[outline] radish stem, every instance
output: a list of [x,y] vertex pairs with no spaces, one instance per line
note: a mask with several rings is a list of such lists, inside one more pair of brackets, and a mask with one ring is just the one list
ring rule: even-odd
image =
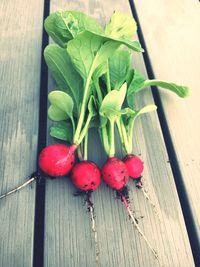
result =
[[133,215],[132,211],[130,209],[129,205],[125,196],[119,191],[116,192],[120,195],[121,200],[126,208],[126,209],[131,220],[134,226],[137,230],[138,232],[144,240],[145,241],[147,245],[150,249],[157,260],[158,260],[158,255],[154,248],[153,248],[144,234],[138,225],[136,220]]
[[114,120],[110,120],[110,125],[109,134],[110,148],[109,153],[109,157],[113,157],[115,154],[115,138],[114,134],[115,122]]
[[84,139],[84,160],[87,160],[88,156],[88,132],[87,132]]
[[110,76],[110,74],[108,60],[107,61],[107,67],[106,78],[107,92],[109,93],[111,90]]

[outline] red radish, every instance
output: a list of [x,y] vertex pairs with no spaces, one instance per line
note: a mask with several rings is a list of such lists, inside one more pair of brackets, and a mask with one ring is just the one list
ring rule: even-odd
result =
[[72,176],[72,181],[77,188],[84,191],[88,191],[92,190],[92,191],[96,190],[99,186],[101,181],[100,178],[101,176],[100,171],[97,165],[90,161],[87,160],[77,163],[74,167],[73,166],[71,178]]
[[125,164],[119,159],[116,157],[110,157],[105,163],[102,168],[102,177],[105,182],[112,188],[118,190],[122,189],[127,183],[128,181],[128,171]]
[[[91,196],[92,192],[98,188],[100,184],[101,180],[101,175],[100,171],[98,167],[94,162],[87,160],[83,160],[75,165],[72,170],[71,176],[73,184],[79,189],[82,191],[75,193],[75,197],[83,193],[86,197],[86,201],[88,209],[90,213],[91,223],[91,228],[94,235],[96,261],[96,263],[99,263],[99,248],[98,237],[96,227],[94,208],[94,205],[91,199]],[[87,143],[87,135],[85,139],[86,141],[86,145]],[[87,153],[84,155],[86,159],[87,157]]]
[[39,156],[39,166],[42,171],[46,174],[50,176],[56,177],[59,176],[64,176],[69,173],[73,166],[75,161],[75,157],[74,153],[77,147],[74,145],[68,146],[60,144],[53,144],[44,148],[41,152]]
[[129,155],[127,155],[123,160],[123,161],[125,164],[128,170],[129,176],[129,177],[133,179],[137,179],[141,177],[144,167],[144,165],[142,161],[138,156],[131,154]]

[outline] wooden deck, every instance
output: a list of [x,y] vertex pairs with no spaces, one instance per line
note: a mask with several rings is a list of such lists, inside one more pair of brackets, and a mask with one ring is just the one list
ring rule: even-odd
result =
[[[138,21],[139,28],[138,37],[146,51],[145,55],[134,54],[133,65],[145,75],[188,85],[192,90],[191,96],[184,100],[162,91],[144,91],[138,94],[137,103],[138,107],[148,103],[155,103],[158,107],[158,113],[151,113],[137,120],[136,137],[134,141],[134,153],[141,155],[145,163],[144,180],[145,186],[158,208],[160,222],[156,217],[149,204],[131,182],[129,183],[132,207],[141,227],[155,249],[159,252],[160,262],[156,261],[144,242],[132,226],[120,201],[116,201],[113,192],[102,183],[100,189],[93,194],[100,247],[100,267],[135,267],[139,266],[144,267],[162,266],[169,267],[185,267],[200,266],[200,195],[198,191],[200,187],[200,147],[199,143],[200,131],[199,115],[200,111],[199,98],[200,60],[199,43],[200,15],[199,2],[186,0],[167,1],[161,0],[150,1],[138,0],[134,1],[122,0],[93,1],[37,0],[0,0],[0,75],[1,79],[0,92],[1,105],[0,110],[1,125],[0,130],[1,147],[0,152],[0,195],[18,185],[37,168],[37,154],[45,144],[54,142],[48,135],[49,122],[46,121],[46,102],[47,90],[52,90],[54,86],[52,79],[48,75],[43,59],[42,50],[49,40],[43,31],[43,19],[51,12],[62,9],[81,10],[98,19],[104,24],[115,10],[123,11],[129,14],[133,13]],[[74,188],[67,178],[55,180],[48,180],[44,183],[30,186],[15,194],[0,201],[0,267],[95,267],[94,243],[91,232],[87,211],[82,199],[73,197]],[[99,142],[96,132],[90,131],[89,158],[101,166],[105,159],[105,153],[97,147]]]

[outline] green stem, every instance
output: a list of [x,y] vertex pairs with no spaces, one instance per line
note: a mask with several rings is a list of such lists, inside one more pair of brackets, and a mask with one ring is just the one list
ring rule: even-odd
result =
[[89,74],[86,81],[85,90],[84,88],[83,102],[82,102],[80,115],[77,126],[74,136],[74,144],[78,145],[78,140],[80,137],[80,133],[83,125],[85,113],[86,106],[88,97],[88,93],[91,79],[92,77],[93,71],[95,64],[95,60],[94,60],[91,67]]
[[108,59],[107,62],[107,67],[106,78],[107,92],[110,92],[111,90],[110,76],[109,68]]
[[96,90],[99,103],[100,105],[102,103],[103,99],[103,98],[100,86],[99,85],[99,79],[95,79],[94,82],[94,83]]
[[92,118],[93,117],[89,114],[84,127],[79,136],[79,138],[76,142],[77,145],[79,145],[83,140],[85,136],[86,135],[89,128],[89,125]]
[[133,118],[131,118],[129,124],[128,138],[129,150],[128,152],[127,150],[127,154],[130,154],[132,150],[133,144],[133,131],[134,123],[135,119]]
[[73,116],[69,119],[71,119],[72,124],[73,136],[75,132],[75,124]]
[[120,120],[120,124],[123,138],[124,142],[125,150],[126,154],[130,154],[132,151],[132,137],[131,140],[131,144],[129,141],[127,131],[123,121],[121,117]]
[[[105,151],[108,154],[109,153],[109,149],[108,134],[106,126],[104,126],[100,128],[102,140]],[[99,107],[100,106],[103,100],[103,97],[100,86],[99,85],[99,79],[95,79],[94,82],[94,83],[96,90],[99,103]],[[100,124],[102,124],[102,118],[100,115]]]
[[83,161],[83,155],[82,151],[81,144],[80,144],[77,149],[77,151],[78,157],[80,161]]
[[113,157],[115,154],[115,140],[114,131],[115,121],[113,120],[108,121],[110,122],[109,136],[110,144],[109,157]]
[[84,160],[87,160],[88,156],[88,132],[87,132],[84,139],[84,158],[83,156]]
[[125,147],[124,140],[121,127],[120,122],[120,118],[117,118],[116,122],[119,134],[121,143],[122,145],[124,151],[125,149]]

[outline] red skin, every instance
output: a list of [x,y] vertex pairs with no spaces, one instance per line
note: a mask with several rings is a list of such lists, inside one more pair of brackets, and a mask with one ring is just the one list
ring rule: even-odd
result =
[[64,176],[69,173],[73,166],[75,161],[75,157],[74,153],[76,149],[75,145],[68,146],[60,144],[53,144],[44,148],[41,152],[39,156],[39,166],[42,171],[46,174],[50,176],[55,177]]
[[129,176],[129,177],[133,179],[137,179],[141,177],[144,167],[144,165],[141,159],[138,157],[132,154],[128,155],[123,159],[123,161],[125,164],[128,170]]
[[110,157],[112,158],[108,158],[108,159],[103,166],[101,171],[103,180],[112,188],[118,190],[122,189],[127,183],[128,181],[129,176],[128,175],[128,171],[125,164],[119,159],[115,157]]
[[101,180],[101,174],[99,169],[98,166],[94,163],[90,161],[81,161],[74,166],[72,170],[71,176],[73,184],[79,189],[80,189],[84,191],[95,190],[99,187]]

